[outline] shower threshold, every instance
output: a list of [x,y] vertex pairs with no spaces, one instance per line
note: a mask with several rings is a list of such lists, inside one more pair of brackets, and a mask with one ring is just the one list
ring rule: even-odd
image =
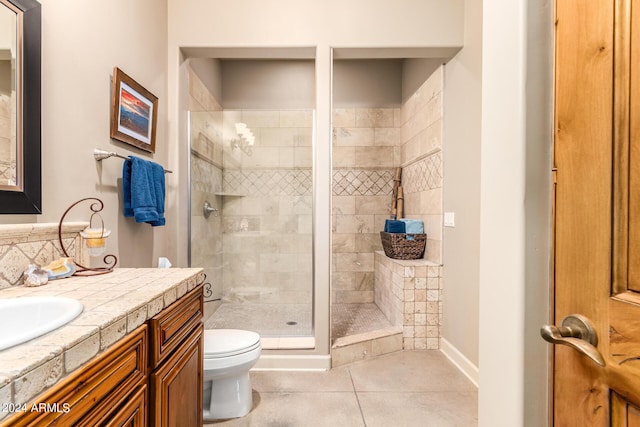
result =
[[401,350],[403,349],[402,329],[391,324],[375,303],[364,303],[362,304],[333,304],[331,308],[332,320],[332,343],[331,358],[333,367]]

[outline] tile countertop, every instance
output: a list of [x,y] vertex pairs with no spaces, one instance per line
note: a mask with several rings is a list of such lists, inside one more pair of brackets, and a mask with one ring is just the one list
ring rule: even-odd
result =
[[[11,298],[25,296],[63,296],[81,300],[85,310],[75,319],[66,325],[38,338],[0,352],[0,405],[12,403],[19,404],[26,403],[103,351],[204,281],[204,274],[201,268],[174,268],[168,269],[146,268],[117,268],[112,273],[89,277],[73,277],[52,281],[42,287],[28,287],[18,286],[0,290],[0,298]],[[0,419],[8,415],[0,406]]]

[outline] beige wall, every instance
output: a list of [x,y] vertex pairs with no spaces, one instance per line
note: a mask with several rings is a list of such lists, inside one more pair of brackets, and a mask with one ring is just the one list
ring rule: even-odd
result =
[[541,425],[546,422],[549,409],[549,377],[550,361],[548,356],[552,346],[539,339],[540,325],[550,323],[552,318],[549,305],[551,300],[551,214],[552,196],[551,169],[553,162],[553,36],[554,2],[549,0],[526,1],[527,29],[527,77],[525,101],[526,117],[526,131],[525,216],[525,270],[523,288],[525,305],[524,322],[524,400],[523,417],[525,427]]
[[403,84],[402,74],[404,62],[400,59],[359,59],[355,60],[333,60],[333,108],[394,108],[400,107]]
[[222,100],[222,77],[221,62],[219,59],[207,58],[193,58],[188,61],[188,65],[210,94],[215,100]]
[[402,73],[402,103],[406,102],[420,88],[427,78],[433,74],[436,69],[448,61],[448,58],[408,58],[403,60]]
[[445,304],[442,337],[458,350],[473,366],[478,367],[479,335],[478,323],[479,319],[480,196],[480,150],[482,78],[482,7],[478,2],[467,1],[465,5],[465,48],[444,66],[444,141],[443,154],[445,158],[444,167],[444,212],[455,212],[455,228],[444,227],[443,259],[445,283],[443,294]]
[[221,60],[222,92],[221,103],[225,109],[309,109],[314,107],[315,99],[315,63],[311,60]]
[[287,47],[291,46],[378,47],[442,47],[461,46],[463,0],[401,0],[390,2],[383,0],[328,0],[320,2],[313,0],[272,0],[267,7],[257,7],[254,0],[169,0],[170,31],[169,41],[172,46],[212,46]]
[[[122,0],[101,0],[91,2],[91,6],[80,0],[42,0],[42,150],[43,214],[0,216],[1,223],[57,222],[66,208],[75,201],[85,197],[99,197],[105,202],[105,208],[102,214],[107,227],[113,230],[108,249],[119,257],[119,266],[149,267],[156,264],[158,255],[172,257],[174,252],[167,242],[176,221],[171,211],[177,207],[168,205],[167,226],[154,228],[146,224],[138,224],[131,218],[124,218],[121,212],[121,180],[122,160],[113,158],[97,164],[91,155],[94,147],[116,151],[125,156],[131,154],[156,161],[171,169],[167,148],[166,37],[167,15],[165,0],[140,0],[133,2]],[[156,154],[150,155],[126,144],[109,139],[110,94],[111,76],[116,65],[160,98],[159,103]],[[83,207],[78,207],[67,217],[72,220],[87,220],[89,210]],[[175,191],[175,174],[167,177],[168,191]]]
[[[483,0],[482,59],[482,116],[481,121],[480,208],[479,341],[479,412],[480,426],[538,426],[547,424],[548,396],[548,358],[550,347],[539,336],[540,325],[548,321],[550,244],[552,115],[553,25],[553,2],[548,0],[515,0],[511,2],[496,0]],[[480,20],[478,10],[473,19]]]

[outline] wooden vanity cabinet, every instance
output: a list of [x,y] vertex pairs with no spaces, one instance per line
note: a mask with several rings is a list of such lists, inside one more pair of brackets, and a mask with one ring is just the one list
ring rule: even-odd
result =
[[[42,395],[34,402],[28,404],[25,411],[0,422],[1,426],[91,426],[146,426],[146,408],[138,409],[139,415],[135,417],[128,416],[137,409],[131,407],[130,402],[146,392],[147,384],[147,325],[143,325],[124,338],[108,351],[98,356],[83,368],[66,378]],[[113,420],[133,419],[134,423],[113,424]],[[42,410],[31,410],[34,408],[42,408]]]
[[[27,411],[19,413],[0,421],[0,427],[42,427],[46,426],[121,427],[189,427],[202,425],[203,310],[203,289],[201,284],[122,339],[106,351],[69,376],[27,405]],[[41,411],[31,411],[32,406],[41,404],[50,405]]]
[[203,333],[204,327],[202,323],[203,307],[203,295],[202,286],[199,286],[149,321],[151,334],[149,387],[150,391],[150,425],[171,427],[202,426],[203,356]]

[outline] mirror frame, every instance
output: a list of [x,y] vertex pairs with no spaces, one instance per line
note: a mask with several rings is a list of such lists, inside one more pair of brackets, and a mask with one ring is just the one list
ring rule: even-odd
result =
[[18,42],[22,41],[22,90],[18,97],[18,105],[21,109],[18,113],[22,115],[22,142],[23,182],[22,191],[0,190],[0,214],[42,214],[41,153],[41,4],[35,0],[6,0],[21,11],[23,22],[22,34],[18,38]]

